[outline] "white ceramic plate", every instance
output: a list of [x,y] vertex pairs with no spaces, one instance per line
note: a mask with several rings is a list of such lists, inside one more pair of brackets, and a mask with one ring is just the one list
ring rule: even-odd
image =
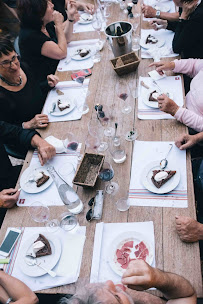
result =
[[168,166],[165,169],[165,171],[170,171],[168,170],[176,171],[176,174],[169,180],[160,188],[158,189],[153,183],[151,179],[151,178],[153,174],[152,170],[160,170],[160,161],[157,160],[150,163],[143,169],[141,176],[141,181],[144,187],[148,190],[154,193],[158,194],[162,194],[167,193],[175,189],[178,185],[180,181],[180,173],[179,169],[175,168],[172,168]]
[[135,258],[135,255],[133,253],[136,250],[134,246],[138,244],[143,241],[145,244],[149,252],[149,254],[146,259],[146,262],[150,265],[152,265],[154,258],[154,254],[152,245],[150,241],[143,235],[135,231],[130,231],[122,233],[114,239],[109,248],[108,252],[107,261],[114,272],[120,276],[122,276],[126,269],[123,269],[119,263],[117,261],[116,251],[122,247],[125,243],[129,241],[133,241],[132,256],[133,257]]
[[[75,107],[76,106],[74,102],[70,97],[64,96],[58,96],[52,100],[52,103],[55,103],[56,105],[55,111],[53,112],[49,111],[52,116],[62,116],[67,114],[71,112]],[[57,101],[60,99],[61,100],[68,101],[70,105],[70,107],[62,111],[59,110]]]
[[[94,20],[94,16],[88,13],[84,13],[80,15],[80,18],[78,22],[79,24],[83,24],[83,25],[92,23]],[[89,18],[93,18],[90,20],[85,20]]]
[[[39,193],[43,191],[49,187],[52,184],[53,180],[48,171],[43,167],[36,168],[32,166],[30,167],[28,167],[23,173],[20,179],[20,185],[21,187],[25,192],[34,194]],[[36,182],[28,182],[29,178],[33,176],[33,171],[40,172],[44,171],[43,172],[50,177],[48,181],[43,184],[42,186],[38,187],[36,186]]]
[[155,10],[160,10],[162,12],[169,12],[170,10],[170,5],[164,4],[156,4],[152,6],[154,7],[153,8],[157,9]]
[[[151,93],[151,91],[146,94],[145,95],[142,100],[146,105],[152,108],[156,108],[156,109],[160,108],[158,106],[158,102],[154,101],[149,101],[149,97]],[[172,99],[173,99],[173,94],[171,93],[167,93],[169,94],[169,98]],[[155,87],[155,89],[153,91],[157,89]]]
[[[70,55],[71,59],[78,61],[86,60],[87,59],[91,57],[91,51],[90,47],[88,45],[84,45],[80,47],[79,46],[73,49],[72,50],[71,54]],[[90,52],[84,57],[82,57],[78,54],[76,54],[78,50],[80,50],[81,49],[85,49],[90,50]]]
[[154,35],[151,35],[158,39],[158,42],[156,44],[152,44],[148,43],[148,44],[145,43],[146,41],[147,36],[145,39],[141,39],[140,42],[140,46],[146,49],[151,49],[155,47],[159,47],[158,48],[162,47],[165,43],[165,39],[163,39],[159,38]]
[[[17,254],[21,255],[21,259],[19,259],[20,263],[19,264],[20,267],[22,272],[27,275],[33,277],[38,277],[43,275],[47,273],[43,269],[36,265],[32,266],[27,265],[25,261],[25,258],[26,254],[32,252],[32,245],[36,240],[39,236],[39,234],[35,234],[26,241],[23,245],[20,252]],[[37,262],[40,262],[41,265],[45,267],[49,270],[53,269],[53,268],[57,263],[58,262],[61,255],[61,244],[60,240],[50,233],[42,233],[47,239],[49,242],[52,250],[52,254],[50,255],[37,258]]]

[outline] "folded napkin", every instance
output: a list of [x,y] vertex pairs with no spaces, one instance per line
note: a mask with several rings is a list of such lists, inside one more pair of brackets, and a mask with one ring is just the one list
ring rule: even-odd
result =
[[[80,87],[82,86],[75,81],[67,81],[59,82],[55,88],[50,91],[48,95],[42,112],[47,115],[48,115],[49,119],[49,122],[68,121],[76,120],[81,119],[82,115],[80,111],[78,111],[78,109],[76,105],[76,103],[82,105],[85,103],[85,95],[83,91],[87,93],[88,89],[89,81],[89,79],[85,79],[84,83],[83,84],[83,89]],[[50,112],[53,103],[57,101],[62,96],[67,96],[67,101],[71,102],[72,107],[73,105],[73,110],[70,112],[64,115],[60,116],[53,116]],[[61,89],[59,90],[65,94],[63,95],[58,95],[57,93],[57,89]]]
[[[73,27],[73,33],[86,32],[95,31],[95,30],[92,25],[93,23],[93,22],[86,24],[82,24],[78,22],[76,22]],[[103,18],[101,13],[98,9],[97,17],[101,20],[103,20]],[[102,23],[102,29],[103,31],[106,26],[106,22],[104,20]],[[80,16],[83,13],[85,13],[80,11]],[[96,18],[94,14],[93,16],[95,18]]]
[[103,222],[96,224],[96,227],[94,241],[94,245],[92,263],[90,281],[90,283],[104,282],[107,280],[111,280],[115,283],[121,283],[121,277],[113,271],[109,264],[109,258],[113,253],[111,249],[111,246],[115,239],[120,235],[126,232],[127,233],[131,231],[135,232],[135,236],[141,233],[144,237],[144,240],[149,242],[152,246],[151,250],[154,257],[152,264],[153,268],[156,266],[155,261],[155,248],[154,231],[154,227],[153,222],[145,222],[123,223],[103,223]]
[[165,44],[161,47],[159,48],[155,46],[155,45],[150,48],[150,50],[142,48],[141,49],[141,58],[155,58],[155,60],[160,60],[160,58],[167,57],[174,57],[179,55],[180,54],[175,54],[172,49],[172,43],[174,36],[174,32],[168,30],[162,29],[156,31],[152,29],[146,30],[142,29],[141,32],[141,40],[145,41],[148,35],[150,34],[154,36],[159,39],[163,39],[165,42]]
[[97,47],[98,39],[89,39],[91,40],[87,40],[73,41],[68,44],[67,51],[67,57],[64,59],[60,60],[59,64],[58,65],[57,70],[62,72],[63,71],[79,70],[83,69],[87,69],[92,68],[94,64],[92,60],[91,55],[89,58],[82,60],[75,60],[71,59],[71,55],[74,54],[74,53],[78,47],[82,47],[87,46],[90,48],[92,53],[94,53]]
[[[173,142],[141,141],[135,141],[134,145],[133,156],[131,171],[130,187],[129,192],[129,199],[130,205],[135,206],[145,206],[166,207],[187,208],[188,204],[187,187],[187,181],[186,158],[186,151],[182,151],[177,148]],[[168,167],[174,170],[179,170],[180,174],[180,181],[177,187],[172,191],[166,194],[156,194],[149,191],[144,187],[141,180],[141,176],[144,168],[150,163],[157,160],[159,161],[164,159],[170,143],[173,143],[173,147],[168,156]]]
[[[62,206],[64,205],[58,193],[55,183],[53,182],[48,188],[41,192],[40,193],[32,194],[27,193],[22,190],[21,190],[17,205],[21,207],[28,206],[29,206],[34,202],[39,201],[44,203],[45,205],[50,206]],[[30,167],[36,168],[45,168],[50,165],[55,167],[56,171],[64,164],[62,163],[71,162],[76,170],[78,162],[78,157],[74,154],[56,154],[54,158],[50,160],[48,164],[43,166],[43,167],[40,165],[39,159],[36,151],[34,151],[30,165]],[[78,152],[79,152],[81,147],[81,143],[78,147],[77,153]],[[72,175],[72,180],[74,177],[75,173],[73,170]],[[72,183],[68,183],[71,185],[72,187]]]
[[[11,253],[11,262],[7,265],[2,265],[5,272],[19,279],[27,285],[31,290],[35,291],[59,286],[69,284],[76,282],[79,276],[83,252],[84,245],[86,236],[86,227],[82,226],[77,228],[77,230],[71,232],[67,232],[60,228],[55,232],[47,232],[47,229],[44,227],[30,227],[22,228],[22,233],[18,241],[13,249]],[[47,274],[39,277],[31,277],[24,274],[21,270],[20,265],[22,256],[21,251],[25,243],[29,242],[29,238],[36,234],[49,233],[51,238],[51,234],[60,240],[62,248],[61,255],[57,264],[52,270],[56,272],[57,276],[54,278]]]
[[44,139],[50,144],[55,147],[56,151],[56,153],[62,153],[66,152],[66,148],[64,146],[63,141],[53,136],[49,136]]
[[[163,112],[158,108],[152,108],[145,104],[143,100],[148,100],[150,92],[154,91],[155,89],[158,93],[159,91],[157,87],[157,86],[153,84],[151,77],[141,77],[139,78],[138,99],[138,118],[141,119],[154,119],[152,120],[161,119],[173,119],[175,118],[171,115]],[[182,85],[182,81],[180,76],[168,76],[164,78],[157,81],[156,81],[158,85],[162,90],[162,91],[167,93],[167,92],[172,94],[173,98],[172,98],[181,108],[184,104],[183,93]],[[151,89],[147,89],[141,85],[141,81],[145,81],[143,82]]]

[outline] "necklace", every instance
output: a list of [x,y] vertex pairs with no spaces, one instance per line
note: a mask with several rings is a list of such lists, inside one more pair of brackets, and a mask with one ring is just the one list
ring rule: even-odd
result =
[[19,83],[12,83],[7,80],[1,75],[0,74],[0,79],[8,85],[11,86],[16,86],[17,87],[21,85],[22,83],[22,78],[23,77],[19,76],[20,81],[19,79]]

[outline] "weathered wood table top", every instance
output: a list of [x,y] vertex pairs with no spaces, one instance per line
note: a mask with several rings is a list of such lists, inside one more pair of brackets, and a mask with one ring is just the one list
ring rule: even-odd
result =
[[[119,191],[115,196],[105,195],[102,221],[106,223],[153,221],[155,232],[156,266],[165,271],[174,272],[188,279],[194,287],[199,297],[202,297],[202,283],[200,261],[199,248],[198,243],[190,244],[183,243],[179,238],[175,229],[175,215],[184,215],[196,218],[190,154],[187,155],[188,208],[183,209],[173,208],[143,207],[132,207],[126,212],[120,212],[116,209],[115,202],[120,198],[126,195],[129,187],[133,147],[133,143],[125,141],[127,156],[126,161],[122,164],[118,164],[114,163],[109,151],[105,151],[106,160],[111,163],[115,172],[114,180],[118,182],[120,187]],[[60,138],[63,133],[70,131],[74,133],[82,143],[82,152],[89,150],[85,147],[85,139],[88,133],[87,124],[95,114],[94,105],[100,103],[110,105],[111,112],[119,126],[119,132],[125,133],[134,127],[138,130],[139,136],[138,140],[147,141],[174,141],[181,134],[187,132],[187,128],[175,120],[139,120],[137,117],[137,101],[131,100],[131,105],[134,109],[129,115],[122,114],[116,94],[115,89],[115,85],[120,79],[113,70],[110,61],[114,57],[106,43],[104,48],[101,53],[102,57],[101,62],[94,65],[90,79],[89,89],[91,93],[87,99],[90,109],[89,113],[83,116],[81,120],[55,123],[50,123],[46,130],[40,131],[42,137],[53,135]],[[87,226],[86,237],[80,274],[77,283],[55,288],[44,290],[43,293],[74,293],[82,285],[89,282],[94,240],[94,234],[96,221],[86,222],[85,215],[89,208],[87,203],[90,198],[95,195],[96,189],[104,189],[104,182],[97,181],[96,186],[93,190],[78,187],[77,191],[85,206],[83,212],[78,215],[79,224]],[[1,234],[1,240],[6,232],[7,227],[34,226],[41,226],[30,219],[26,206],[21,208],[16,207],[8,211],[3,224]],[[144,58],[141,62],[137,71],[125,76],[129,81],[139,76],[147,76],[147,72],[151,69],[147,67],[153,60]],[[114,4],[110,7],[111,13],[108,23],[119,20],[126,20],[124,13],[120,10],[119,5]],[[73,35],[73,40],[96,38],[98,37],[96,32],[87,32]],[[52,218],[56,218],[65,210],[67,210],[65,206],[61,207],[58,206],[54,207],[50,207]],[[56,73],[61,80],[70,80],[70,72]],[[22,172],[29,164],[33,152],[28,152]],[[148,28],[148,23],[142,21],[142,28]],[[139,6],[135,9],[139,12]],[[158,294],[157,290],[153,293]],[[141,30],[139,27],[137,33]]]

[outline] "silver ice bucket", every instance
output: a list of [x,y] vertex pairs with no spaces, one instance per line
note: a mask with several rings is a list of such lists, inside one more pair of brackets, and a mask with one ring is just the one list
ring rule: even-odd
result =
[[112,49],[114,56],[117,57],[131,52],[132,50],[132,24],[128,22],[122,21],[118,21],[108,25],[105,30],[105,33],[107,37],[107,39]]

